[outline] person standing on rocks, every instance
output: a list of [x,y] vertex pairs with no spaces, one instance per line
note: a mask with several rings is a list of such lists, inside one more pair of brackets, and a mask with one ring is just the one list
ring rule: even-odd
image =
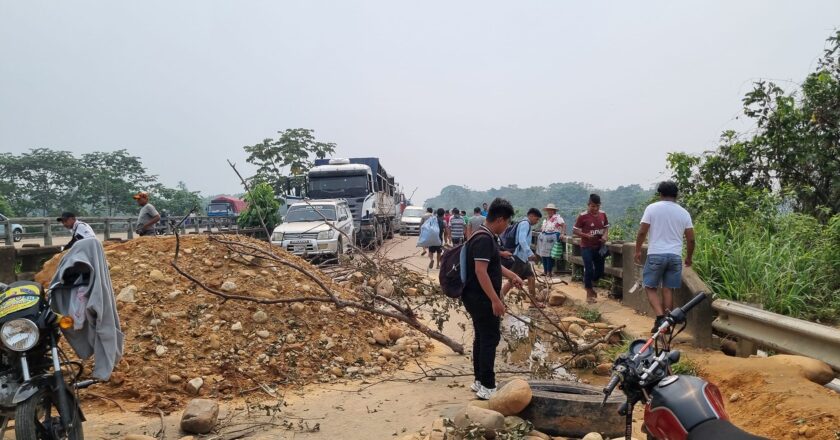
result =
[[466,244],[466,280],[461,299],[472,321],[475,336],[472,355],[474,374],[474,383],[470,386],[479,399],[488,400],[496,390],[496,383],[494,365],[497,347],[501,339],[501,318],[506,311],[501,292],[503,276],[516,286],[521,287],[523,282],[521,278],[501,265],[497,235],[503,233],[515,211],[507,200],[496,198],[489,207],[487,219]]
[[133,197],[141,208],[138,215],[136,233],[140,236],[155,236],[155,225],[159,222],[161,217],[159,213],[153,205],[149,203],[149,194],[141,191],[134,195]]
[[64,212],[56,220],[60,223],[67,229],[71,230],[71,239],[63,248],[63,250],[68,250],[78,241],[83,239],[96,238],[95,232],[93,230],[87,223],[77,220],[75,214],[71,212]]
[[[681,287],[683,236],[687,244],[686,256],[684,262],[687,267],[691,267],[695,244],[695,239],[692,220],[688,211],[676,203],[678,188],[674,181],[666,181],[659,184],[657,190],[661,200],[647,206],[643,214],[637,236],[635,250],[635,263],[641,265],[642,247],[649,233],[648,252],[643,271],[643,283],[651,306],[656,314],[656,318],[652,333],[657,330],[667,312],[673,309],[673,290]],[[657,293],[660,286],[662,287],[662,297]]]
[[597,295],[593,286],[603,275],[606,253],[602,251],[608,240],[609,224],[606,214],[600,210],[601,200],[599,194],[590,194],[587,211],[582,212],[578,217],[573,228],[574,235],[580,238],[581,253],[584,264],[584,284],[587,294],[587,303],[596,303]]

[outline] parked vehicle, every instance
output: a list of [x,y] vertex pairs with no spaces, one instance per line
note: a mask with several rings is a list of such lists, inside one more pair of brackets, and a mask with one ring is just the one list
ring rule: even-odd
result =
[[220,196],[211,200],[211,201],[207,209],[207,215],[210,217],[237,217],[247,206],[246,202],[237,198],[226,196]]
[[288,209],[283,223],[275,228],[271,238],[271,242],[294,254],[304,256],[317,256],[322,255],[337,256],[349,251],[356,234],[354,223],[350,208],[345,200],[333,199],[326,200],[309,200],[292,204]]
[[[21,224],[11,224],[12,237],[14,242],[19,242],[22,240],[25,229]],[[0,213],[0,237],[4,238],[6,234],[6,223],[8,220],[8,218]]]
[[422,217],[427,211],[422,207],[416,206],[407,206],[403,212],[401,218],[401,222],[400,233],[404,235],[415,234],[419,234]]
[[354,158],[346,159],[335,158],[331,159],[317,159],[314,166],[308,173],[307,196],[313,199],[340,198],[346,199],[351,212],[357,234],[357,244],[367,247],[376,247],[382,244],[385,239],[393,237],[394,233],[399,230],[400,212],[400,203],[404,202],[404,197],[397,187],[394,178],[385,171],[378,158]]
[[[675,440],[723,439],[732,440],[763,439],[743,431],[731,423],[724,407],[723,399],[717,387],[701,378],[693,376],[672,374],[671,366],[680,361],[680,351],[669,349],[673,337],[685,328],[687,312],[705,299],[706,293],[700,293],[685,305],[672,311],[653,335],[647,341],[639,339],[633,342],[626,353],[621,354],[615,361],[612,369],[613,373],[609,383],[604,389],[604,403],[619,384],[627,400],[618,413],[626,417],[626,438],[631,439],[634,406],[641,402],[645,407],[643,431],[647,433],[648,439]],[[674,327],[678,324],[683,324],[682,328],[674,334]],[[657,346],[660,340],[664,343],[661,349]]]
[[[60,328],[69,328],[73,326],[72,318],[53,313],[51,297],[47,299],[37,284],[30,281],[19,281],[8,286],[0,285],[0,364],[0,422],[2,426],[0,437],[4,433],[9,420],[14,420],[15,438],[22,440],[49,439],[83,440],[83,416],[76,391],[94,384],[94,380],[78,381],[83,372],[81,364],[68,361],[59,348]],[[61,369],[74,370],[73,377],[65,377]],[[81,275],[73,282],[85,282]]]

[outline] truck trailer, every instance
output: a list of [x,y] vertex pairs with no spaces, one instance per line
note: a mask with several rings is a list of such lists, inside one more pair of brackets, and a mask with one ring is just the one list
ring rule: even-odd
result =
[[357,245],[372,248],[380,246],[385,239],[392,237],[399,229],[401,206],[404,202],[403,195],[399,190],[394,179],[382,166],[378,158],[369,157],[365,158],[348,158],[317,159],[308,174],[307,195],[310,199],[327,199],[342,198],[346,200],[352,213],[357,234]]

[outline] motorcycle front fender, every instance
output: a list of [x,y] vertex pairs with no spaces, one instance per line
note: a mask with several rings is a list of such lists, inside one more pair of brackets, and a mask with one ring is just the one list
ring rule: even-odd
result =
[[30,380],[23,382],[16,392],[15,396],[13,398],[12,403],[16,405],[26,400],[34,395],[39,390],[45,388],[49,389],[50,385],[51,375],[44,374],[30,378]]

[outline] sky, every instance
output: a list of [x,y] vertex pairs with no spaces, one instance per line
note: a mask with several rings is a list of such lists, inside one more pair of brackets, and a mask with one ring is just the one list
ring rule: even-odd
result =
[[670,151],[702,152],[714,148],[722,130],[751,128],[740,116],[741,100],[753,81],[766,77],[792,89],[813,69],[827,39],[840,24],[840,1],[581,1],[267,1],[0,1],[0,152],[20,153],[38,146],[81,153],[125,149],[141,157],[149,170],[168,186],[181,181],[205,194],[242,192],[237,179],[225,162],[229,159],[251,174],[243,148],[288,128],[312,128],[318,140],[336,143],[339,157],[377,156],[418,204],[452,183],[480,190],[512,184],[523,187],[576,180],[607,188],[636,183],[648,187],[665,177],[665,156]]

